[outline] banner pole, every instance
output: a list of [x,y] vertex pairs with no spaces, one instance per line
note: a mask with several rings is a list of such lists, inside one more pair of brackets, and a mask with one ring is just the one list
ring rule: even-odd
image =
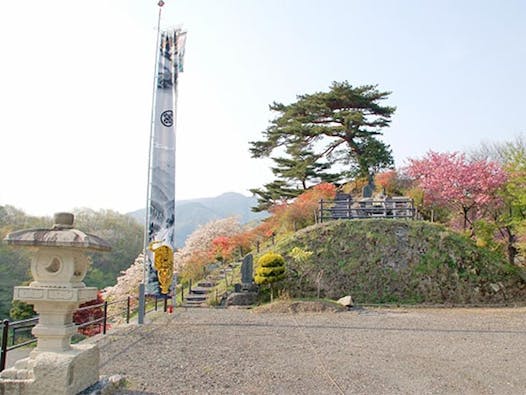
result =
[[144,243],[143,248],[143,286],[139,288],[140,292],[139,298],[144,299],[145,286],[147,282],[148,265],[149,263],[148,254],[149,224],[150,220],[149,215],[150,198],[151,190],[151,173],[152,169],[151,167],[152,155],[153,139],[155,108],[155,97],[157,81],[159,48],[160,27],[162,7],[165,3],[161,0],[158,3],[159,8],[157,26],[155,58],[154,72],[152,92],[151,108],[150,127],[149,145],[148,152],[146,200],[145,211]]

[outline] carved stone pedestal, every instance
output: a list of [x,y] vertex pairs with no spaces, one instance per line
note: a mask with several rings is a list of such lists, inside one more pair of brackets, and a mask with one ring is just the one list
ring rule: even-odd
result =
[[71,349],[70,344],[71,337],[76,331],[76,326],[73,322],[73,312],[84,302],[96,299],[97,295],[97,288],[92,287],[76,288],[56,288],[38,287],[32,285],[28,286],[19,286],[14,288],[14,298],[25,302],[34,306],[34,310],[40,315],[39,322],[33,329],[32,332],[37,338],[37,347],[34,352],[44,351],[51,352],[49,351],[57,352],[66,351]]

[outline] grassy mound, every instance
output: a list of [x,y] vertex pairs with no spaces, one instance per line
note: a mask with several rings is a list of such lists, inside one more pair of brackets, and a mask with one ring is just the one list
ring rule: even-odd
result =
[[[477,304],[526,302],[526,285],[519,275],[517,268],[509,264],[500,254],[476,246],[472,240],[439,225],[418,221],[374,219],[366,220],[333,221],[305,228],[277,244],[274,250],[286,257],[287,277],[283,284],[292,297],[324,297],[335,299],[350,294],[356,303],[432,303]],[[299,259],[297,254],[291,253],[294,247],[313,253],[306,258]]]

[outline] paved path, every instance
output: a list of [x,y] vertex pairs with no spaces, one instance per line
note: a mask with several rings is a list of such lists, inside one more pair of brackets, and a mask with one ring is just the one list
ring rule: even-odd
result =
[[124,374],[129,381],[132,390],[121,394],[178,394],[199,393],[224,394],[526,394],[526,308],[511,309],[386,309],[314,314],[256,314],[248,310],[179,309],[172,315],[158,313],[148,325],[127,327],[111,333],[101,341],[101,374]]
[[20,348],[9,351],[6,356],[6,368],[10,368],[10,367],[14,366],[15,362],[21,359],[28,357],[30,352],[33,348],[30,348],[26,347],[24,348]]

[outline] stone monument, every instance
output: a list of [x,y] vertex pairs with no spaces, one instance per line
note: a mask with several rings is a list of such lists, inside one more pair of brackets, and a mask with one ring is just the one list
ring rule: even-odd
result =
[[369,176],[368,183],[362,189],[362,197],[365,198],[372,198],[375,188],[374,182],[372,176]]
[[29,286],[17,286],[14,290],[14,299],[34,305],[34,310],[39,313],[39,322],[32,331],[37,338],[37,347],[31,352],[29,357],[16,362],[14,367],[0,372],[0,393],[25,395],[48,394],[76,394],[99,380],[99,350],[95,344],[70,344],[71,337],[76,331],[76,326],[73,322],[73,312],[81,303],[96,299],[97,288],[87,286],[82,282],[88,269],[89,261],[85,255],[85,251],[108,251],[112,249],[107,242],[100,238],[73,228],[74,215],[70,213],[59,213],[54,216],[55,223],[51,229],[32,229],[19,231],[8,234],[4,240],[7,244],[17,247],[25,247],[33,250],[31,265],[31,272],[34,279]]
[[241,283],[243,288],[252,286],[253,282],[253,258],[252,254],[247,254],[243,259],[241,267]]
[[228,296],[226,302],[226,306],[230,306],[237,305],[246,306],[254,304],[257,300],[257,294],[258,288],[253,279],[253,258],[252,254],[248,254],[243,259],[240,271],[241,271],[241,284],[235,284],[235,291]]

